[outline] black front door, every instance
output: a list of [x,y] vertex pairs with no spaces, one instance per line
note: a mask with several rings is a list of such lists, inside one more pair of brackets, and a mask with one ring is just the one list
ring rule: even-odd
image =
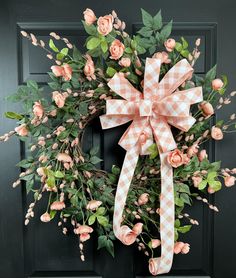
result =
[[[194,42],[196,38],[200,37],[202,41],[201,49],[202,55],[196,68],[198,73],[204,74],[218,61],[218,71],[227,73],[232,88],[236,87],[235,74],[236,54],[235,50],[236,40],[235,30],[236,24],[235,12],[236,4],[233,0],[204,1],[200,0],[194,2],[186,0],[171,1],[138,0],[134,1],[56,0],[39,1],[19,0],[0,0],[0,134],[4,133],[14,128],[14,122],[4,119],[3,112],[15,110],[14,104],[7,103],[4,98],[16,90],[17,86],[24,83],[29,79],[34,79],[43,86],[47,80],[47,73],[50,64],[40,49],[34,48],[28,41],[21,39],[20,30],[34,33],[46,41],[50,32],[54,31],[67,37],[79,47],[83,47],[85,36],[80,21],[82,17],[82,12],[88,7],[94,10],[98,16],[109,13],[114,9],[127,24],[129,32],[134,32],[138,28],[141,17],[140,7],[154,14],[161,8],[165,20],[174,19],[173,37],[185,36],[187,40]],[[26,228],[23,224],[26,207],[25,202],[27,198],[24,190],[20,188],[13,190],[11,186],[19,173],[15,165],[25,154],[24,145],[19,143],[15,138],[0,146],[0,278],[44,277],[90,277],[119,278],[148,277],[147,260],[134,247],[124,247],[118,242],[115,247],[115,259],[103,251],[97,251],[96,242],[91,241],[86,246],[87,257],[85,262],[80,261],[78,242],[73,235],[65,236],[58,230],[56,222],[44,225],[39,222],[39,216],[43,212],[38,209],[34,220]],[[218,204],[220,211],[219,215],[214,215],[201,203],[195,205],[191,210],[191,214],[194,218],[199,220],[200,225],[192,230],[185,240],[191,244],[191,251],[189,255],[175,257],[172,272],[166,276],[176,275],[183,277],[197,276],[220,278],[236,278],[235,254],[236,246],[235,234],[236,230],[235,217],[236,213],[234,189],[229,192],[223,191],[212,200]],[[88,145],[100,144],[103,151],[104,166],[108,171],[113,163],[121,165],[124,153],[117,143],[123,130],[119,129],[103,132],[96,123],[93,129],[88,132]],[[222,159],[224,165],[233,168],[235,161],[235,136],[226,137],[225,143],[214,146],[208,146],[212,158],[217,160]],[[233,113],[235,103],[222,112],[221,118]]]

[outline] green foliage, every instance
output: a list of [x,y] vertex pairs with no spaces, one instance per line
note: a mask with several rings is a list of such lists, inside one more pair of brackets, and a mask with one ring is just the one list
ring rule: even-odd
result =
[[182,37],[181,38],[182,43],[178,42],[176,42],[176,46],[175,47],[176,51],[180,53],[184,58],[188,58],[190,53],[188,49],[188,42],[184,39],[186,38]]
[[59,51],[59,50],[54,43],[54,42],[51,38],[49,41],[49,46],[54,52],[58,53]]

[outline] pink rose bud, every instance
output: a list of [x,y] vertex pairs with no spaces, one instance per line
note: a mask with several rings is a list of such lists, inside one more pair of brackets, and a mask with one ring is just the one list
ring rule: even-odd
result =
[[215,192],[215,190],[213,188],[209,187],[208,186],[208,190],[207,188],[209,194],[214,194]]
[[151,247],[154,249],[160,246],[161,245],[161,241],[158,239],[151,239]]
[[228,187],[230,187],[234,185],[235,183],[235,177],[233,176],[227,176],[225,177],[224,178],[225,186]]
[[113,23],[114,19],[112,15],[106,15],[103,17],[99,17],[97,21],[97,27],[98,25],[97,29],[100,34],[104,36],[108,35],[112,30],[113,26]]
[[89,210],[94,211],[95,210],[103,203],[100,201],[95,200],[91,200],[91,202],[90,200],[86,207],[88,211]]
[[134,225],[132,231],[133,229],[133,231],[136,235],[140,235],[142,233],[143,223],[139,223],[141,222],[137,223]]
[[33,114],[40,119],[42,118],[44,113],[44,109],[41,103],[39,102],[34,102],[33,109]]
[[204,160],[204,159],[208,157],[206,150],[204,149],[205,150],[201,150],[198,155],[198,158],[200,162]]
[[50,221],[51,219],[50,214],[46,212],[46,214],[45,212],[42,216],[41,214],[40,220],[43,222],[45,222],[45,223]]
[[93,232],[93,228],[89,227],[91,226],[84,225],[82,225],[80,226],[74,230],[74,233],[77,234],[84,234],[91,233]]
[[90,234],[86,233],[80,234],[80,238],[79,236],[81,242],[84,242],[90,239]]
[[221,129],[219,127],[213,126],[211,130],[211,137],[216,140],[222,140],[223,138],[223,133]]
[[94,63],[90,55],[87,54],[86,56],[87,60],[85,65],[84,68],[84,73],[88,80],[94,79],[93,80],[97,79],[96,78],[95,73],[95,68]]
[[87,25],[91,25],[92,24],[96,21],[96,17],[93,11],[92,10],[87,8],[83,13],[85,22]]
[[117,39],[115,39],[112,43],[109,49],[111,55],[110,58],[114,60],[118,60],[123,55],[125,48],[124,44],[120,41]]
[[190,249],[190,245],[187,243],[186,242],[182,248],[181,253],[184,254],[185,254],[189,253]]
[[210,116],[214,114],[214,109],[212,105],[211,104],[211,103],[205,101],[203,102],[199,105],[201,110],[202,110],[202,111],[205,117],[206,116]]
[[53,210],[61,210],[65,208],[65,203],[63,202],[58,201],[55,201],[51,204],[50,209]]
[[59,153],[57,156],[57,160],[60,161],[67,163],[71,163],[72,161],[72,159],[68,154],[64,153]]
[[174,252],[175,254],[179,254],[182,250],[182,248],[183,248],[185,244],[182,242],[176,242],[174,246]]
[[192,178],[194,186],[194,187],[198,188],[198,186],[202,181],[202,177],[198,176],[193,176]]
[[172,52],[174,50],[176,43],[174,39],[171,38],[169,39],[168,40],[164,42],[164,45],[165,47],[168,52]]
[[143,195],[142,193],[138,199],[138,205],[141,205],[139,206],[144,205],[149,201],[149,194],[147,193],[143,193]]
[[220,90],[224,85],[223,81],[220,79],[214,79],[212,82],[212,89],[216,91]]
[[130,58],[124,58],[124,57],[119,61],[119,65],[123,67],[129,67],[131,65],[131,61]]
[[20,136],[27,136],[28,134],[28,130],[26,124],[23,124],[15,128],[16,133]]

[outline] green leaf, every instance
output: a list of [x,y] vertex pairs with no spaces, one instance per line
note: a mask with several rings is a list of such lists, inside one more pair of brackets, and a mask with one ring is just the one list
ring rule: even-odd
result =
[[183,47],[181,43],[177,42],[176,41],[175,49],[179,52],[181,52],[183,49]]
[[10,119],[15,119],[20,120],[24,118],[23,116],[19,114],[14,112],[8,112],[10,111],[4,113],[6,114],[3,115],[6,115],[4,116]]
[[94,214],[90,216],[88,220],[88,224],[90,225],[94,224],[94,223],[96,219],[96,215]]
[[86,24],[85,21],[82,21],[83,25],[85,30],[88,34],[93,36],[97,34],[97,29],[96,28],[93,24],[89,25]]
[[113,240],[108,239],[107,241],[106,239],[106,246],[105,246],[107,250],[111,255],[114,259],[114,245],[112,241]]
[[170,36],[172,29],[172,20],[167,24],[165,25],[161,31],[161,36],[164,41]]
[[156,143],[152,144],[148,149],[148,151],[151,153],[149,155],[150,159],[153,159],[157,157],[159,152],[158,153],[158,149]]
[[189,186],[185,184],[181,183],[179,185],[179,190],[178,191],[183,193],[187,193],[190,194]]
[[54,173],[54,176],[57,178],[63,178],[65,176],[64,173],[58,170]]
[[189,51],[187,50],[183,50],[180,52],[183,57],[188,58],[189,56]]
[[55,45],[53,40],[51,38],[49,41],[49,47],[55,52],[59,52],[59,50]]
[[147,27],[153,27],[153,23],[154,23],[152,16],[146,11],[143,9],[141,9],[142,14],[142,18],[143,24]]
[[97,247],[98,250],[106,246],[107,236],[103,235],[101,236],[99,236],[98,239],[98,249]]
[[112,168],[112,173],[116,175],[119,175],[121,170],[120,169],[118,166],[113,165]]
[[217,172],[213,171],[214,172],[209,172],[207,176],[207,181],[209,182],[213,180],[215,180],[215,179],[217,176]]
[[186,193],[181,193],[180,196],[181,200],[185,203],[189,205],[191,205],[191,200],[188,194]]
[[60,53],[62,53],[65,57],[68,53],[69,49],[68,48],[65,48],[61,49]]
[[91,156],[92,156],[96,155],[99,151],[99,146],[95,146],[89,150],[91,151],[89,152]]
[[187,233],[189,230],[190,232],[190,230],[192,226],[193,225],[187,225],[177,228],[177,231],[181,233]]
[[183,48],[183,49],[187,49],[188,47],[188,43],[185,39],[184,37],[181,37]]
[[35,180],[30,180],[26,182],[26,192],[27,194],[33,189],[34,181]]
[[125,53],[131,54],[132,52],[133,54],[133,50],[129,47],[125,48]]
[[58,140],[62,140],[66,139],[69,135],[69,130],[64,130],[66,131],[63,131],[57,136]]
[[175,221],[174,227],[179,228],[180,226],[180,221],[181,220],[177,219]]
[[199,183],[198,188],[199,190],[203,190],[207,185],[207,180],[203,180]]
[[99,207],[96,212],[97,215],[104,215],[106,211],[105,207]]
[[90,158],[90,162],[95,165],[102,161],[102,159],[98,158],[100,157],[94,156]]
[[78,61],[82,60],[82,56],[80,52],[76,47],[77,46],[73,46],[73,55],[72,53],[73,60]]
[[38,91],[38,85],[36,81],[32,80],[28,80],[27,82],[27,86],[31,89],[35,91]]
[[80,102],[79,107],[79,113],[84,116],[87,115],[88,111],[88,103],[86,102]]
[[112,67],[108,67],[106,71],[106,73],[109,77],[113,77],[117,71],[113,68]]
[[184,206],[184,204],[183,200],[176,196],[175,197],[175,204],[180,207]]
[[49,214],[50,214],[51,221],[56,215],[57,211],[55,210],[51,210]]
[[207,72],[205,77],[206,81],[207,81],[211,82],[214,78],[215,80],[216,74],[217,65],[216,65]]
[[108,219],[104,216],[99,216],[101,215],[97,216],[98,223],[103,226],[106,227],[109,223]]
[[216,191],[219,191],[222,187],[222,185],[220,181],[210,181],[209,184],[212,189]]
[[106,53],[108,49],[108,43],[106,41],[102,41],[101,44],[101,48],[104,54],[105,53]]
[[162,19],[161,10],[154,16],[153,21],[154,21],[153,24],[153,28],[154,30],[158,30],[162,28]]
[[53,176],[51,176],[47,178],[46,183],[49,187],[54,187],[55,185],[55,177]]
[[87,45],[87,49],[92,50],[99,46],[101,42],[102,41],[98,38],[94,37],[89,40],[88,41],[86,47]]
[[141,28],[138,32],[138,33],[144,37],[148,37],[152,35],[153,31],[154,30],[150,29],[150,27],[145,26]]

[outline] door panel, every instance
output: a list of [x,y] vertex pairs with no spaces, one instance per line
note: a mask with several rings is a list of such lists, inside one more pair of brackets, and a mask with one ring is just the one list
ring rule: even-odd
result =
[[[216,56],[218,51],[219,67],[221,72],[224,66],[233,87],[236,83],[233,79],[235,74],[234,63],[236,56],[234,49],[236,39],[234,35],[229,39],[230,34],[234,34],[236,22],[232,13],[236,5],[230,0],[208,1],[199,0],[195,3],[185,0],[181,0],[176,4],[167,1],[135,0],[135,8],[132,3],[111,0],[107,1],[52,0],[48,1],[12,0],[1,1],[0,14],[0,62],[0,133],[4,133],[14,128],[14,123],[3,118],[3,113],[14,109],[16,105],[3,102],[4,97],[15,91],[18,85],[25,83],[29,79],[34,79],[44,87],[48,79],[46,73],[51,65],[42,50],[34,47],[26,40],[21,37],[20,31],[25,30],[33,33],[47,42],[49,32],[54,31],[67,38],[79,48],[82,49],[86,37],[81,25],[82,12],[86,7],[90,7],[99,15],[108,13],[113,9],[126,21],[128,30],[134,33],[140,26],[140,7],[154,13],[161,8],[166,21],[173,17],[175,22],[173,30],[173,38],[183,36],[193,44],[196,38],[200,37],[202,41],[201,48],[202,55],[196,66],[196,73],[205,74],[216,62]],[[18,171],[14,166],[20,159],[27,155],[23,144],[19,144],[16,139],[12,139],[8,142],[0,145],[1,158],[0,163],[0,181],[1,185],[0,200],[0,277],[9,278],[38,277],[64,277],[141,278],[150,277],[147,270],[147,259],[133,247],[123,247],[118,241],[115,246],[116,258],[112,259],[105,251],[96,251],[96,241],[92,240],[86,244],[86,261],[82,263],[79,257],[78,241],[72,233],[65,237],[55,223],[41,224],[38,219],[43,211],[43,202],[35,212],[36,216],[27,227],[23,226],[25,212],[27,208],[25,201],[30,202],[30,197],[26,196],[24,189],[19,188],[12,190],[11,185],[17,177]],[[222,208],[219,216],[214,216],[202,203],[198,203],[189,211],[192,217],[199,220],[200,226],[194,228],[184,239],[191,244],[191,251],[189,255],[175,257],[172,272],[165,277],[193,277],[232,278],[236,276],[233,251],[236,247],[234,236],[236,232],[236,224],[229,225],[236,214],[233,195],[236,190],[232,189],[231,193],[223,192],[216,196],[216,200],[220,203]],[[108,171],[114,163],[121,166],[124,156],[124,152],[117,144],[121,135],[127,126],[104,131],[101,130],[98,119],[87,129],[85,149],[93,145],[101,145],[101,155],[105,162],[101,166]],[[207,145],[211,159],[223,159],[223,165],[233,167],[236,161],[235,156],[231,149],[236,137],[232,136],[226,138],[226,144]],[[221,113],[221,118],[233,112],[235,105],[226,111]]]

